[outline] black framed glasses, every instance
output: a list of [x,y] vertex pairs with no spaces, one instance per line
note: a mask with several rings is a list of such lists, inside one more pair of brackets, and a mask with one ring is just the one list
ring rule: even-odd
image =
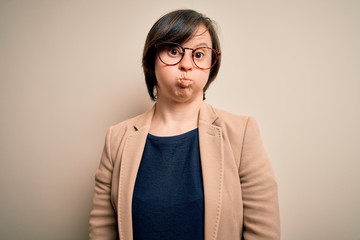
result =
[[204,70],[212,68],[216,64],[221,53],[212,48],[206,47],[199,47],[194,49],[192,48],[183,48],[180,44],[171,42],[164,42],[166,43],[156,44],[155,47],[160,61],[169,66],[173,66],[178,64],[183,58],[185,54],[185,50],[192,50],[192,59],[195,66],[199,68]]

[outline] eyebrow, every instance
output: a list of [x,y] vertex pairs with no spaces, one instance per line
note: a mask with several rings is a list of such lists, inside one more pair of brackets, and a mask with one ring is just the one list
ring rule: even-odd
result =
[[[193,49],[195,49],[201,47],[206,47],[210,48],[212,47],[208,46],[208,44],[204,42],[200,42],[202,43],[199,43],[194,46],[193,45]],[[181,46],[185,48],[187,48],[182,45]]]

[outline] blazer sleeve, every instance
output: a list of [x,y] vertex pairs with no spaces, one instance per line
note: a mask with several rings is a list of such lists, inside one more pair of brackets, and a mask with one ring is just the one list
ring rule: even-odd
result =
[[96,172],[95,177],[95,187],[93,199],[93,206],[90,214],[89,227],[89,239],[102,239],[106,240],[111,239],[118,239],[117,220],[117,216],[116,212],[113,207],[111,200],[111,185],[113,169],[113,163],[111,155],[111,127],[106,135],[105,145],[103,151],[99,167]]
[[264,147],[256,121],[250,117],[247,122],[245,130],[239,170],[239,174],[242,190],[244,214],[244,221],[243,238],[246,240],[276,240],[280,239],[280,225],[278,199],[277,185],[272,167]]

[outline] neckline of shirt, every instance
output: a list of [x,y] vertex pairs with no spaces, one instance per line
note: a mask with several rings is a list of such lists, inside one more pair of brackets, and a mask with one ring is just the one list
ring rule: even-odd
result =
[[153,140],[157,140],[157,141],[161,140],[165,140],[167,141],[172,140],[176,140],[183,139],[189,137],[198,133],[198,127],[187,132],[181,134],[170,136],[160,136],[154,135],[150,133],[149,132],[147,138]]

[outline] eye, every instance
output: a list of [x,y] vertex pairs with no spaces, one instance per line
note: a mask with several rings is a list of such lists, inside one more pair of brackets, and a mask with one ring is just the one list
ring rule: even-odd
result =
[[206,50],[204,49],[199,48],[201,49],[196,49],[196,50],[193,54],[194,58],[198,59],[199,60],[205,58],[207,54],[206,55]]
[[180,47],[168,47],[167,52],[170,56],[178,56],[182,54],[182,51],[178,48]]

